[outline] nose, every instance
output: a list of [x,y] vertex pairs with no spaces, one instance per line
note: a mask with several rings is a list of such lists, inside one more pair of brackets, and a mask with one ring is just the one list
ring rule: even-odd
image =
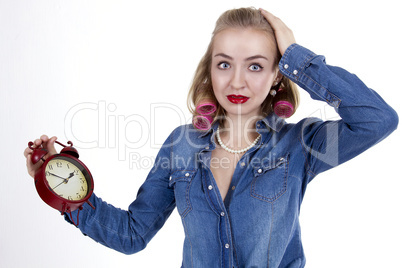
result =
[[231,79],[231,87],[234,89],[241,89],[245,88],[246,84],[245,79],[245,75],[241,68],[235,68]]

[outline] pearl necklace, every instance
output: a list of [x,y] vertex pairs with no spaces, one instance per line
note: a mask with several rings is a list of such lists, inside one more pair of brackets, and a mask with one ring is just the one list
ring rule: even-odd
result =
[[237,154],[243,153],[247,151],[257,144],[257,143],[261,136],[259,133],[258,137],[253,141],[254,142],[247,147],[239,150],[234,150],[225,145],[222,141],[220,137],[219,127],[218,126],[216,133],[218,142],[221,147],[228,152],[232,153]]

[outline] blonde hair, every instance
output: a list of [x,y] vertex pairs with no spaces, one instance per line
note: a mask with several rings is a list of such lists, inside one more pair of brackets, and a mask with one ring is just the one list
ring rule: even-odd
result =
[[[265,32],[276,42],[274,31],[271,26],[258,10],[254,8],[240,8],[226,11],[218,18],[210,43],[196,70],[193,81],[188,94],[187,106],[195,119],[199,115],[195,108],[202,102],[208,100],[216,104],[216,111],[212,116],[212,123],[218,120],[222,120],[225,116],[225,112],[223,108],[218,102],[213,92],[211,77],[211,69],[212,53],[214,41],[214,37],[220,32],[227,29],[234,28],[251,28]],[[297,86],[287,78],[283,77],[280,83],[272,89],[277,89],[281,88],[287,92],[287,100],[293,104],[294,108],[292,115],[296,111],[299,101],[299,96]],[[272,104],[273,97],[269,94],[262,104],[261,107],[261,114],[265,116],[269,114],[273,111]],[[277,47],[277,56],[275,59],[275,65],[278,66],[281,56]]]

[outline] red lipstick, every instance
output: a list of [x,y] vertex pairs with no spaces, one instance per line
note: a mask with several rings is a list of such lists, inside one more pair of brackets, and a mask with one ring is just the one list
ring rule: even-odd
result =
[[246,102],[246,101],[250,98],[242,95],[228,95],[227,98],[231,103],[238,104],[242,104]]

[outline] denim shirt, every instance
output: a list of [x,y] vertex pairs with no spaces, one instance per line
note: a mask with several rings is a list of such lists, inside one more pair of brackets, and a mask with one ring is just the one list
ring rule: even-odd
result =
[[[305,258],[302,246],[299,219],[300,208],[307,185],[318,174],[349,160],[385,138],[397,127],[398,117],[395,111],[375,92],[367,87],[354,75],[340,68],[327,65],[323,56],[319,56],[299,45],[293,44],[285,52],[279,64],[280,72],[307,91],[313,99],[324,101],[336,109],[342,119],[335,121],[323,121],[317,118],[307,118],[296,124],[289,124],[272,114],[256,123],[256,129],[261,135],[259,142],[242,156],[236,166],[228,193],[223,201],[210,168],[211,153],[216,147],[215,137],[217,127],[216,123],[209,132],[201,132],[188,125],[179,126],[171,133],[158,153],[155,163],[146,180],[139,190],[136,200],[130,205],[127,211],[116,208],[103,201],[94,194],[90,198],[95,210],[86,205],[79,215],[79,230],[100,243],[124,253],[129,254],[141,251],[163,225],[176,206],[180,215],[185,233],[182,267],[223,267],[305,267]],[[75,211],[73,217],[78,217]]]

